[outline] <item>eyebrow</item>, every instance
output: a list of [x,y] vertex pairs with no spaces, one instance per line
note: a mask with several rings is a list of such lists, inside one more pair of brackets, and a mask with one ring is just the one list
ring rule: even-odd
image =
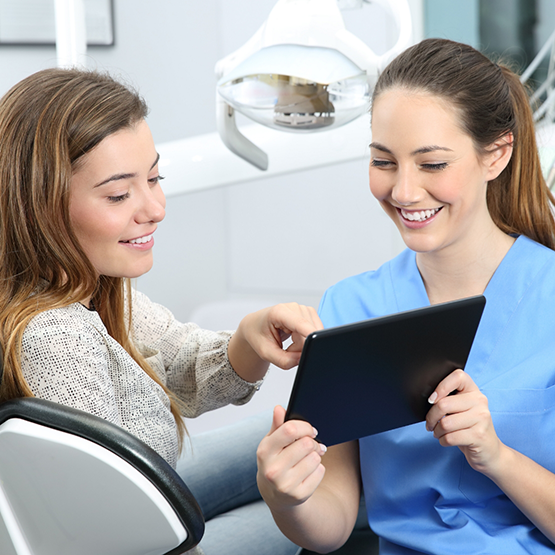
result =
[[[436,145],[430,145],[428,146],[424,146],[417,149],[410,154],[413,155],[424,154],[437,151],[445,151],[452,152],[452,149]],[[385,146],[376,142],[374,142],[369,145],[370,147],[388,154],[393,154],[391,150]]]
[[[137,177],[137,173],[122,173],[118,174],[114,174],[101,182],[96,184],[93,188],[96,188],[113,181],[123,180],[132,178]],[[158,163],[160,158],[160,154],[158,152],[156,158],[149,171],[153,169]]]

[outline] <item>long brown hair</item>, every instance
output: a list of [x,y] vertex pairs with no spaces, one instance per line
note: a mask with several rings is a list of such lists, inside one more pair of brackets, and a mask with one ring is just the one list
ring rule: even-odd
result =
[[386,90],[396,87],[429,93],[447,101],[459,111],[462,129],[471,137],[478,152],[483,153],[498,139],[509,133],[513,134],[514,141],[512,157],[504,171],[494,180],[489,182],[487,192],[488,209],[495,224],[505,233],[526,235],[550,248],[555,249],[555,222],[552,211],[555,201],[543,178],[537,146],[533,117],[528,95],[518,76],[507,66],[493,62],[471,46],[444,39],[426,39],[406,50],[390,63],[379,77],[373,95],[373,101]]
[[135,347],[131,335],[131,290],[129,280],[105,276],[99,278],[76,238],[69,217],[69,192],[72,173],[90,151],[109,135],[132,126],[146,117],[148,109],[143,99],[133,90],[106,74],[74,69],[47,69],[31,75],[14,86],[0,101],[0,340],[4,350],[4,371],[0,392],[0,400],[33,395],[22,374],[20,363],[21,344],[23,333],[30,320],[40,312],[65,306],[90,297],[111,336],[122,345],[147,374],[166,390],[182,438],[184,427],[177,402]]

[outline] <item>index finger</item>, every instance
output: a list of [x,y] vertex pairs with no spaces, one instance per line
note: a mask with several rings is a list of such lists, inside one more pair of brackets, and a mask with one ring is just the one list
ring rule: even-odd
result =
[[323,329],[323,325],[316,311],[313,307],[301,305],[294,303],[278,306],[275,315],[275,325],[281,329],[285,329],[290,333],[296,333],[303,337],[307,336],[311,333],[318,330]]
[[461,369],[456,369],[440,382],[428,399],[428,402],[432,405],[454,392],[470,391],[478,388],[468,374]]

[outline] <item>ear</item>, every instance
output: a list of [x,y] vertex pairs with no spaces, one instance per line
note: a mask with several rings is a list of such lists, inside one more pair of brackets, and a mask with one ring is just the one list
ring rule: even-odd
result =
[[508,164],[512,156],[514,137],[512,133],[507,133],[494,142],[487,150],[486,154],[484,156],[484,163],[487,171],[486,180],[490,181],[498,177]]

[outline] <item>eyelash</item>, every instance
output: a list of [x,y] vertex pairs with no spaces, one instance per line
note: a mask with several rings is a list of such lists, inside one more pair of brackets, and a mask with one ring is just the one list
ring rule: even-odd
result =
[[148,180],[152,185],[154,185],[158,183],[162,180],[166,178],[165,177],[161,175],[157,175],[157,176]]
[[[129,192],[125,193],[125,194],[117,196],[108,196],[107,198],[109,202],[114,203],[118,203],[130,197]],[[150,185],[154,186],[166,177],[159,175],[157,176],[148,180],[148,181]]]
[[[421,167],[426,170],[431,171],[441,171],[447,168],[448,164],[445,162],[440,163],[430,164],[422,164]],[[373,159],[371,162],[372,167],[385,168],[389,167],[395,163],[388,160],[377,160]]]
[[112,202],[113,203],[117,203],[122,201],[129,197],[129,193],[125,193],[125,194],[117,196],[109,196],[107,197],[108,201]]
[[439,171],[443,170],[449,165],[445,162],[441,162],[443,163],[427,164],[422,164],[422,167],[428,170],[433,171]]
[[388,160],[378,160],[372,159],[371,164],[374,167],[386,167],[392,164],[393,163]]

